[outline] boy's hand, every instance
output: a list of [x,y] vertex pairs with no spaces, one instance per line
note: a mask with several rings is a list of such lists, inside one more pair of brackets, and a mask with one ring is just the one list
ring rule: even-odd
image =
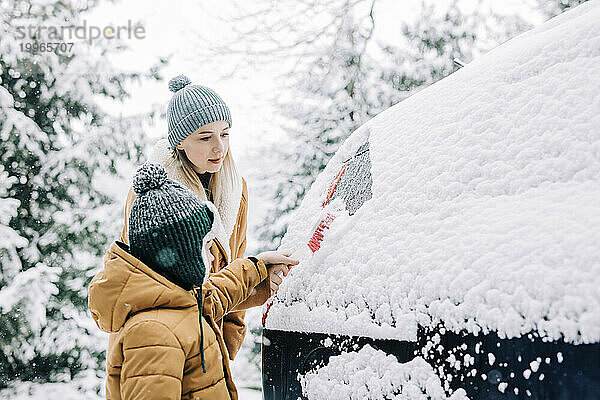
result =
[[279,286],[282,282],[284,277],[289,273],[289,266],[285,264],[273,264],[268,267],[268,275],[270,282],[271,295],[278,290]]
[[272,251],[269,251],[258,254],[256,257],[264,262],[267,267],[270,287],[272,296],[277,291],[284,277],[288,274],[290,267],[299,263],[299,261],[290,257],[292,253],[286,252]]

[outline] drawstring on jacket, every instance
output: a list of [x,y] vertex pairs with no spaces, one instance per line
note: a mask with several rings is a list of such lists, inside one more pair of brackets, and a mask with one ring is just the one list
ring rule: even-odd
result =
[[[203,326],[202,321],[203,301],[202,288],[194,288],[193,292],[196,299],[198,303],[199,311],[199,319],[201,338],[200,346],[201,362],[202,367],[205,374],[206,372],[205,360],[204,353],[204,348],[203,341],[204,343]],[[200,292],[200,295],[197,293]]]

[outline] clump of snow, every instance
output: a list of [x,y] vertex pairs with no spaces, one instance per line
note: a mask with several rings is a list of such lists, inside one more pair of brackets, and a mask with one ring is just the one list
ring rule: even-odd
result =
[[558,351],[557,356],[558,363],[562,363],[563,359],[563,356],[561,352],[559,352]]
[[508,387],[508,383],[504,382],[502,382],[498,384],[498,390],[502,393],[504,393],[507,387]]
[[331,357],[327,365],[310,372],[300,377],[303,393],[309,400],[316,400],[357,399],[363,400],[374,399],[447,400],[467,399],[464,390],[460,389],[447,398],[440,380],[431,367],[423,358],[418,357],[409,362],[403,364],[399,363],[395,357],[366,345],[360,351],[343,353],[338,356]]
[[534,372],[537,372],[539,368],[539,366],[541,362],[539,358],[530,363],[531,370]]
[[[301,260],[280,287],[265,323],[267,328],[415,340],[418,325],[433,326],[441,321],[451,330],[478,333],[492,330],[509,339],[535,330],[544,338],[590,343],[600,341],[600,201],[600,1],[590,1],[506,43],[448,77],[376,116],[351,135],[315,182],[295,214],[281,247]],[[341,211],[325,233],[320,249],[313,254],[307,246],[313,227],[325,210],[321,206],[329,185],[342,166],[368,139],[370,148],[372,195],[352,217]]]

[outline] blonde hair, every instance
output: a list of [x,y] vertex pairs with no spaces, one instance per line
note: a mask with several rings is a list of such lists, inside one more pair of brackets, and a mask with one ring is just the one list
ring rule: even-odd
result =
[[222,166],[219,171],[210,174],[210,179],[208,188],[204,188],[202,183],[199,177],[193,168],[193,164],[186,155],[185,151],[175,148],[172,153],[173,159],[177,161],[182,170],[187,185],[191,187],[195,187],[204,189],[199,191],[203,200],[209,200],[206,195],[206,190],[211,194],[213,203],[218,206],[224,197],[224,193],[230,193],[239,179],[239,175],[231,153],[230,147],[224,158]]

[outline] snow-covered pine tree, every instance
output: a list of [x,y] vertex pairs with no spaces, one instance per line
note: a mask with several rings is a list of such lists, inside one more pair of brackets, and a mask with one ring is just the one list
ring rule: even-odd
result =
[[[160,79],[159,72],[163,59],[144,73],[120,71],[111,64],[109,55],[127,49],[120,40],[76,41],[71,51],[64,53],[24,51],[20,46],[19,24],[39,26],[80,26],[84,13],[96,6],[96,1],[51,1],[23,2],[10,0],[1,3],[0,50],[0,224],[0,388],[26,381],[69,381],[81,371],[102,371],[104,367],[105,336],[101,335],[87,311],[87,283],[102,264],[102,258],[110,241],[119,237],[122,220],[122,187],[126,187],[134,165],[138,164],[148,143],[142,129],[142,121],[148,120],[150,114],[125,118],[111,116],[98,104],[101,98],[120,101],[127,96],[126,84],[135,80]],[[37,35],[28,42],[55,42],[60,39]]]
[[[18,249],[27,246],[27,241],[21,236],[9,225],[11,220],[17,215],[17,210],[19,206],[19,200],[8,197],[8,191],[16,181],[16,177],[10,177],[4,169],[3,165],[0,165],[0,239],[0,256],[2,271],[7,271],[2,275],[13,276],[17,275],[20,268],[18,253]],[[0,293],[0,308],[4,317],[5,310],[10,311],[12,307],[12,300],[18,296],[10,292],[20,289],[18,283],[13,281],[12,287],[8,286],[3,278]],[[3,317],[0,326],[0,339],[9,336],[4,333],[8,332],[12,329],[11,320],[5,321]],[[0,115],[0,118],[4,119],[4,115]]]

